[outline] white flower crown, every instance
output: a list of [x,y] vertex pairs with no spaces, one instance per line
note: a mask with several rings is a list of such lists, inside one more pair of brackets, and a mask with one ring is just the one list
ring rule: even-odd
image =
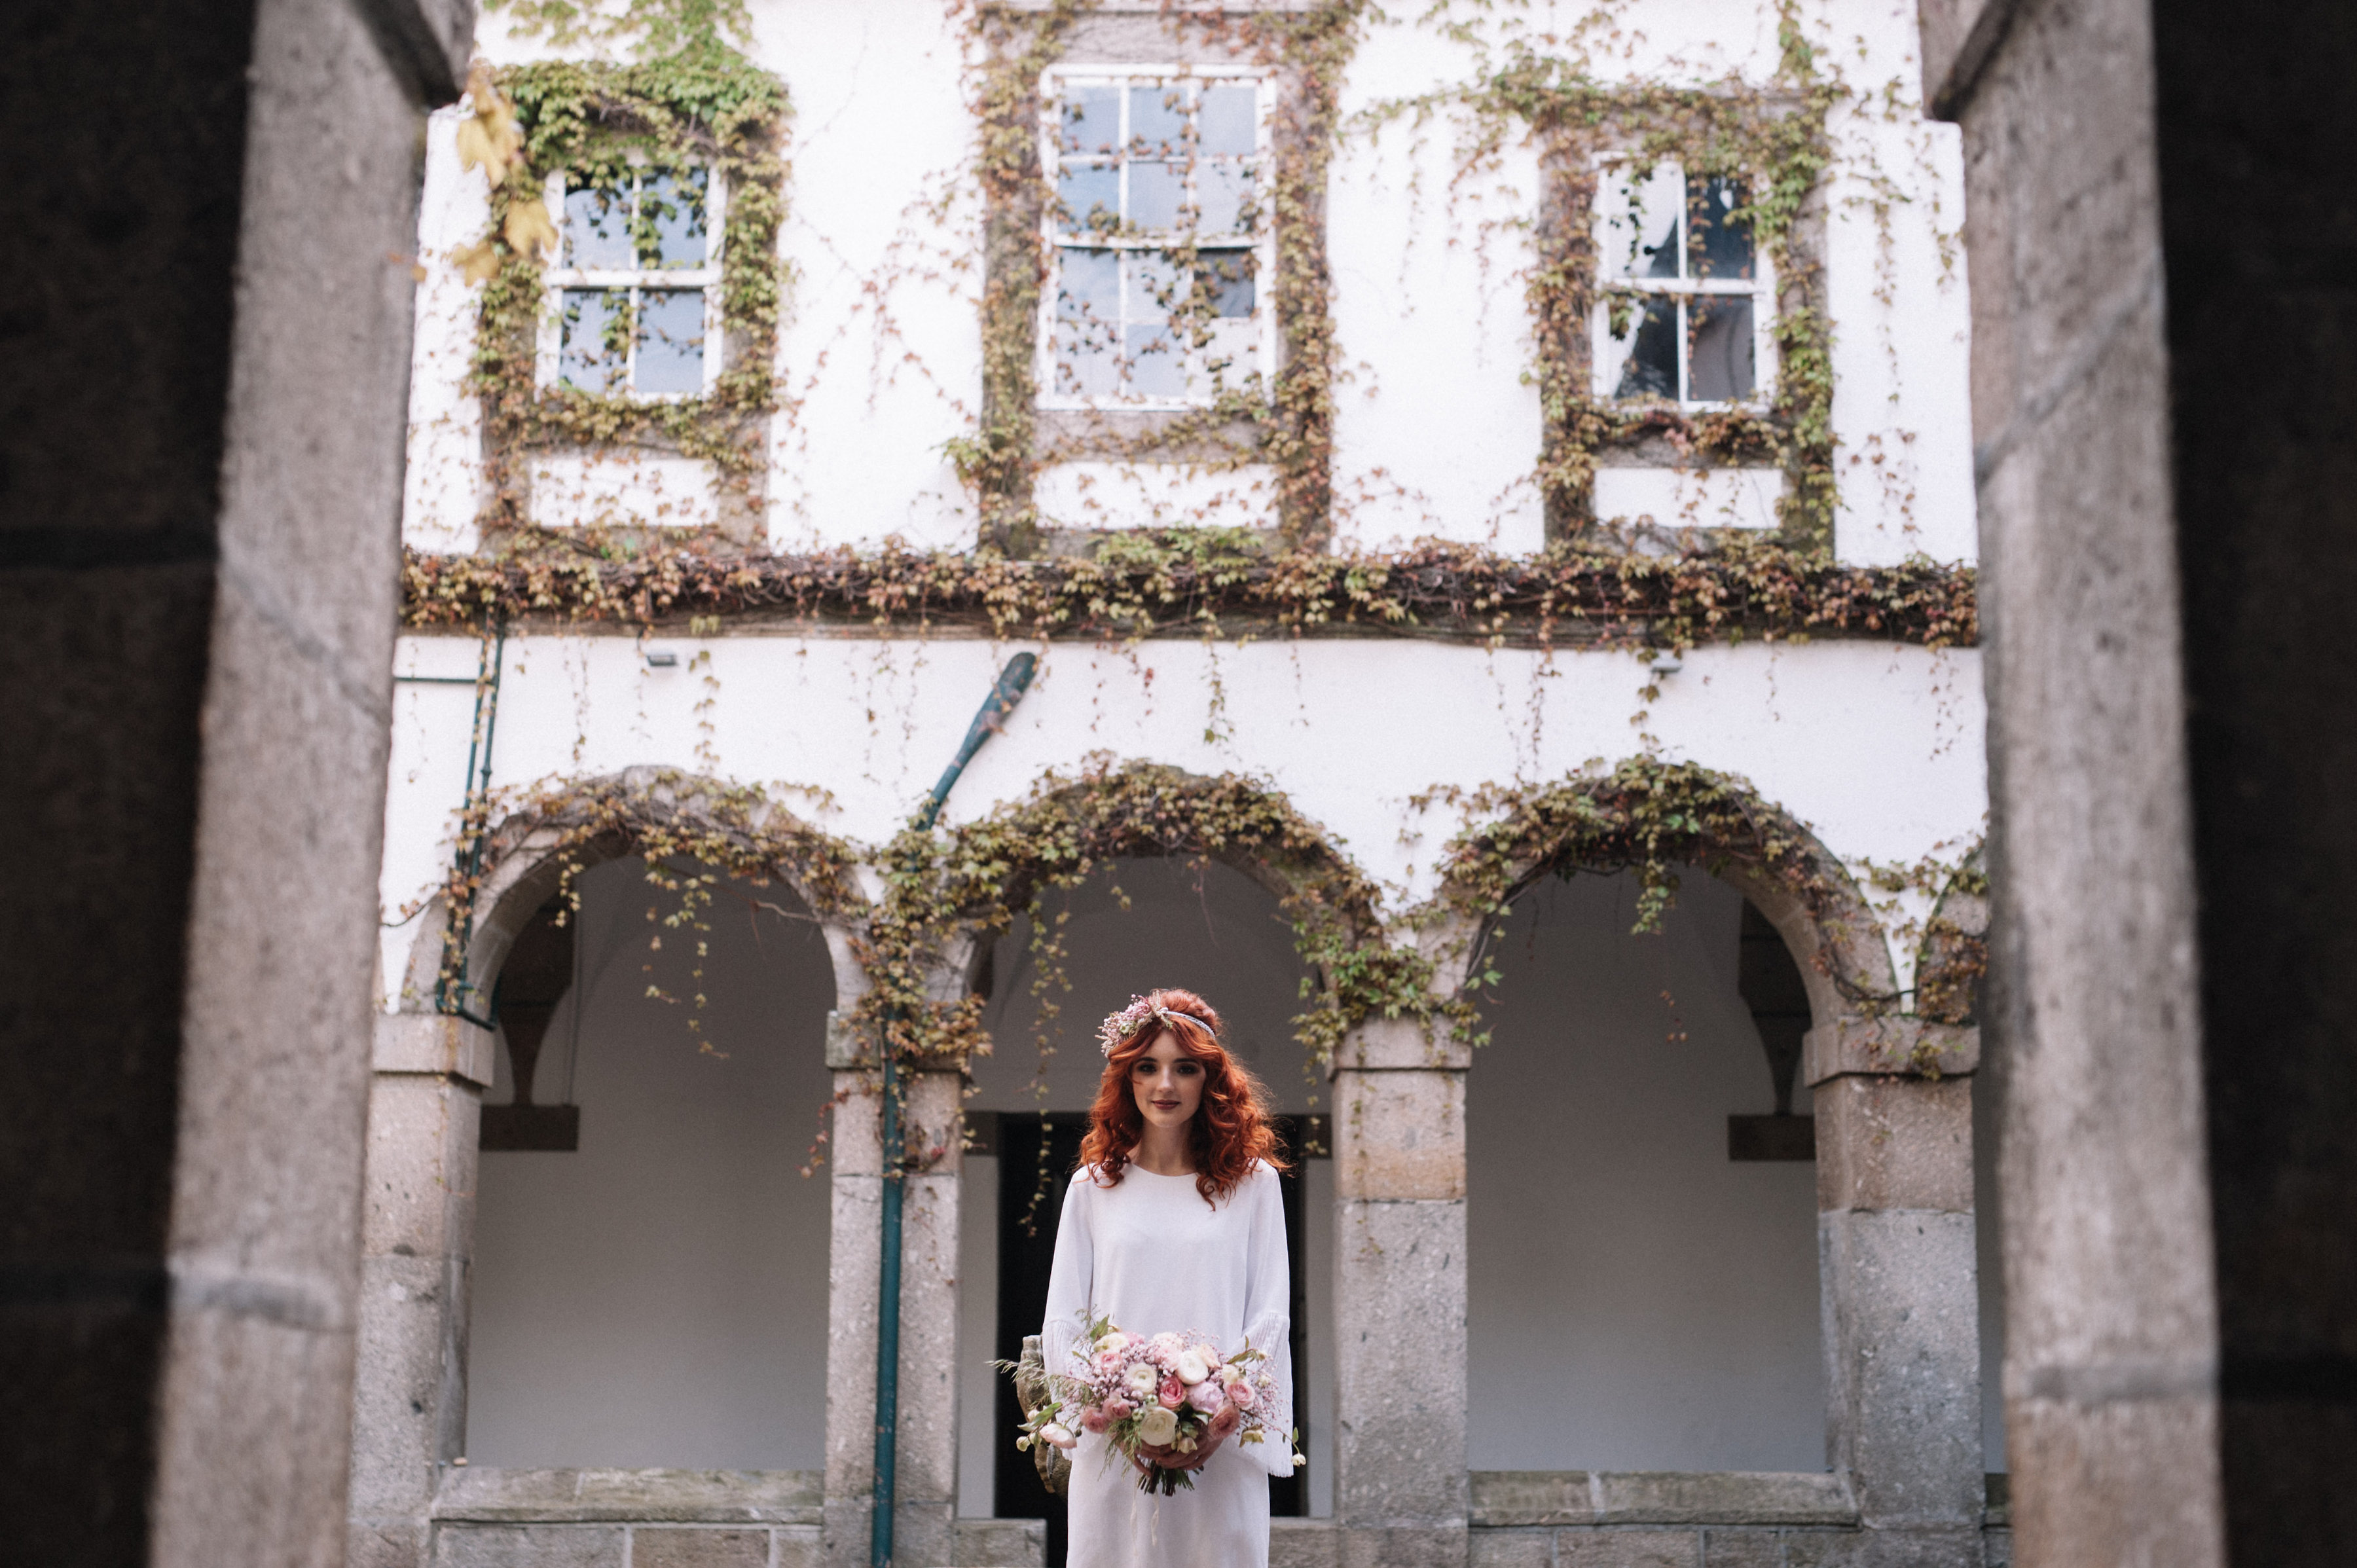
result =
[[1107,1016],[1101,1025],[1098,1032],[1102,1055],[1108,1058],[1114,1048],[1130,1038],[1151,1019],[1157,1019],[1166,1023],[1177,1017],[1185,1017],[1216,1036],[1217,1032],[1209,1021],[1190,1013],[1162,1007],[1141,996],[1134,996],[1129,1005]]

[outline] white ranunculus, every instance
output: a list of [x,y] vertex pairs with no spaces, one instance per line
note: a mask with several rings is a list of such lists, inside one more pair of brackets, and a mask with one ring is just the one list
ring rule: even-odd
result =
[[1042,1428],[1039,1434],[1042,1439],[1059,1448],[1069,1449],[1074,1446],[1077,1440],[1076,1435],[1060,1424],[1051,1423]]
[[1130,1369],[1126,1380],[1127,1388],[1141,1401],[1151,1399],[1156,1394],[1159,1380],[1156,1370],[1152,1366],[1141,1363]]
[[1182,1383],[1190,1386],[1203,1381],[1210,1374],[1210,1369],[1200,1352],[1190,1348],[1181,1353],[1178,1359],[1176,1372]]
[[1109,1331],[1095,1341],[1095,1348],[1101,1351],[1118,1351],[1126,1348],[1130,1341],[1130,1337],[1118,1329]]
[[1178,1413],[1172,1410],[1157,1405],[1147,1409],[1139,1419],[1137,1434],[1140,1441],[1149,1445],[1159,1446],[1168,1444],[1177,1436],[1179,1423]]

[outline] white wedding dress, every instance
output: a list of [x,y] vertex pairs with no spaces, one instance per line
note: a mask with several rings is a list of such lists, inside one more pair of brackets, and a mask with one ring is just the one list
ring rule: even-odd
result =
[[1108,1317],[1127,1333],[1199,1330],[1228,1356],[1247,1342],[1268,1355],[1278,1394],[1265,1411],[1269,1436],[1250,1445],[1230,1437],[1195,1474],[1194,1487],[1168,1498],[1141,1492],[1135,1469],[1101,1436],[1082,1434],[1070,1479],[1069,1568],[1266,1568],[1269,1545],[1268,1477],[1291,1473],[1293,1380],[1289,1352],[1289,1268],[1278,1176],[1261,1162],[1225,1203],[1212,1208],[1198,1192],[1193,1176],[1162,1176],[1128,1165],[1116,1187],[1097,1187],[1087,1169],[1075,1174],[1066,1194],[1057,1237],[1042,1337],[1045,1364],[1053,1372],[1068,1371],[1087,1316]]

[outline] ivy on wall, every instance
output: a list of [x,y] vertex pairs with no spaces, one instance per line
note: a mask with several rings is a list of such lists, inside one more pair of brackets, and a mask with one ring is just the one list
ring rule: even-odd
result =
[[[1544,437],[1536,474],[1553,541],[1576,540],[1595,523],[1594,484],[1599,454],[1665,442],[1680,463],[1706,467],[1775,463],[1787,478],[1778,518],[1789,543],[1830,554],[1836,498],[1830,328],[1823,300],[1821,264],[1802,237],[1831,156],[1825,121],[1843,91],[1820,67],[1790,5],[1780,16],[1781,65],[1765,89],[1733,80],[1700,86],[1597,81],[1578,64],[1511,40],[1499,68],[1468,85],[1381,104],[1367,114],[1371,124],[1462,110],[1476,127],[1468,158],[1492,156],[1509,135],[1529,134],[1542,146],[1551,194],[1536,232],[1537,262],[1526,291],[1533,320]],[[1740,407],[1689,412],[1672,403],[1600,397],[1591,387],[1589,333],[1599,295],[1591,221],[1601,159],[1609,154],[1631,178],[1673,160],[1692,176],[1739,180],[1748,198],[1727,219],[1744,225],[1774,272],[1779,297],[1771,330],[1778,352],[1772,401],[1763,411]]]
[[[1296,549],[1321,545],[1330,534],[1334,352],[1324,220],[1324,188],[1335,138],[1340,75],[1353,48],[1363,0],[1337,0],[1298,11],[1235,14],[1165,9],[1162,18],[1175,35],[1216,57],[1257,63],[1280,81],[1261,213],[1273,229],[1276,261],[1271,304],[1283,349],[1274,383],[1224,388],[1208,407],[1147,421],[1146,429],[1127,432],[1111,418],[1083,419],[1078,436],[1043,446],[1038,407],[1039,313],[1050,260],[1041,224],[1047,195],[1039,152],[1041,73],[1063,57],[1076,24],[1095,8],[1094,0],[1058,0],[1036,12],[977,5],[973,17],[980,58],[971,102],[979,126],[978,178],[985,199],[985,279],[982,299],[984,400],[977,429],[945,447],[979,504],[983,543],[1017,559],[1039,555],[1049,542],[1032,499],[1032,478],[1041,464],[1067,456],[1181,459],[1213,471],[1262,462],[1275,467],[1279,540]],[[1193,260],[1180,246],[1180,271]]]
[[[480,302],[469,386],[481,402],[486,431],[487,532],[514,533],[530,526],[528,456],[549,448],[636,447],[710,460],[729,494],[723,508],[755,520],[764,455],[761,420],[778,405],[773,370],[785,274],[776,245],[787,172],[780,147],[791,108],[784,85],[712,38],[673,55],[638,62],[547,60],[504,68],[488,78],[512,110],[522,152],[492,182],[490,234],[476,249],[490,274]],[[542,274],[558,239],[542,198],[549,176],[562,170],[587,185],[623,182],[639,170],[683,172],[698,166],[718,170],[727,187],[720,301],[724,368],[711,392],[662,401],[537,382],[538,338],[547,309]]]
[[644,625],[683,618],[756,617],[865,623],[886,634],[971,627],[996,635],[1122,639],[1170,634],[1248,637],[1254,634],[1424,636],[1538,645],[1684,646],[1750,638],[1867,637],[1939,647],[1973,645],[1979,634],[1973,568],[1920,561],[1891,567],[1844,566],[1772,538],[1729,540],[1708,551],[1670,556],[1562,552],[1523,558],[1443,543],[1388,553],[1265,553],[1241,531],[1199,531],[1110,536],[1093,556],[1015,562],[991,553],[920,553],[898,546],[793,556],[718,556],[681,550],[608,561],[583,554],[497,557],[411,553],[404,561],[404,622],[414,629],[473,627],[487,618]]

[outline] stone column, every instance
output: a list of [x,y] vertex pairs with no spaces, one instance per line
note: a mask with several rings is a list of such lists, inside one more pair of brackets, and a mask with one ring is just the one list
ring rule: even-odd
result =
[[454,1016],[405,1014],[376,1020],[373,1076],[369,1101],[348,1553],[350,1568],[418,1568],[427,1561],[427,1515],[441,1467],[464,1453],[466,1347],[481,1092],[492,1079],[494,1043],[491,1034]]
[[1468,1555],[1465,1077],[1470,1051],[1411,1022],[1383,1021],[1364,1026],[1342,1047],[1334,1074],[1336,1423],[1334,1509],[1347,1568],[1463,1563]]
[[1828,1376],[1829,1463],[1850,1477],[1865,1528],[1888,1538],[1872,1561],[1978,1567],[1984,1489],[1971,1109],[1977,1030],[1901,1019],[1843,1019],[1808,1034],[1804,1072],[1815,1093],[1822,1315]]
[[[912,1174],[905,1179],[894,1561],[909,1568],[937,1568],[955,1561],[957,1275],[962,1155],[958,1130],[963,1076],[956,1070],[924,1070],[908,1074],[904,1129]],[[829,1568],[858,1568],[868,1562],[874,1490],[875,1380],[882,1185],[878,1104],[872,1071],[856,1070],[856,1042],[831,1023],[827,1048],[837,1096],[830,1138],[833,1180],[823,1557]]]

